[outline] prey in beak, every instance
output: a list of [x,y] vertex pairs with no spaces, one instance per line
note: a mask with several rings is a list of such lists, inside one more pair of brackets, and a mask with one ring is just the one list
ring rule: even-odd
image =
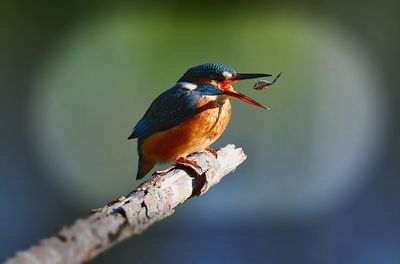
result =
[[220,89],[222,89],[227,96],[234,97],[244,102],[260,107],[264,109],[270,110],[271,109],[259,103],[253,99],[233,89],[232,85],[231,84],[242,80],[259,78],[264,77],[268,77],[272,76],[271,74],[253,73],[238,73],[224,81],[220,83]]

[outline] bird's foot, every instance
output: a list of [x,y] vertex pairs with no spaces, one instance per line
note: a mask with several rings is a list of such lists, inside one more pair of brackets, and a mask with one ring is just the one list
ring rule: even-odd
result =
[[201,169],[201,166],[199,165],[194,161],[189,160],[183,157],[179,157],[176,161],[175,163],[179,165],[187,166],[193,168],[196,172],[196,169]]
[[209,152],[215,156],[217,159],[218,154],[217,151],[209,146],[204,149]]

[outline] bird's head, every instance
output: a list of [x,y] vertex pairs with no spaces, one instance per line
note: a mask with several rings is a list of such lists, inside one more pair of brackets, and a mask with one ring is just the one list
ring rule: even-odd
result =
[[177,82],[188,82],[193,83],[199,86],[208,83],[213,85],[219,89],[218,94],[223,94],[223,95],[237,98],[247,103],[266,109],[268,108],[259,103],[247,96],[233,89],[232,84],[237,82],[241,80],[258,78],[271,76],[271,74],[253,73],[238,73],[230,67],[220,64],[214,64],[208,63],[189,68],[184,74]]

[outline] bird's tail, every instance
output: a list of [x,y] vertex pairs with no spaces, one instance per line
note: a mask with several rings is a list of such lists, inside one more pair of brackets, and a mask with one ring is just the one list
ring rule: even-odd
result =
[[141,179],[154,167],[156,162],[152,160],[140,159],[139,158],[138,170],[136,178],[137,180]]

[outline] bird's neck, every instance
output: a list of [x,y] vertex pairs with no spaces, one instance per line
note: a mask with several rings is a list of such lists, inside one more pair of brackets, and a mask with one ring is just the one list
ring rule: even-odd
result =
[[220,95],[215,97],[217,98],[215,99],[218,104],[222,105],[228,100],[228,96],[224,95]]
[[[223,105],[228,99],[228,96],[224,95],[206,95],[200,100],[204,103],[208,103],[212,101],[213,101],[219,105]],[[209,84],[220,87],[221,85],[222,84],[213,80],[208,80],[206,81],[198,82],[194,83],[198,86],[204,85],[205,84]]]
[[196,102],[196,108],[205,110],[208,109],[215,108],[219,108],[223,106],[227,101],[228,103],[228,97],[226,96],[202,96],[202,98]]

